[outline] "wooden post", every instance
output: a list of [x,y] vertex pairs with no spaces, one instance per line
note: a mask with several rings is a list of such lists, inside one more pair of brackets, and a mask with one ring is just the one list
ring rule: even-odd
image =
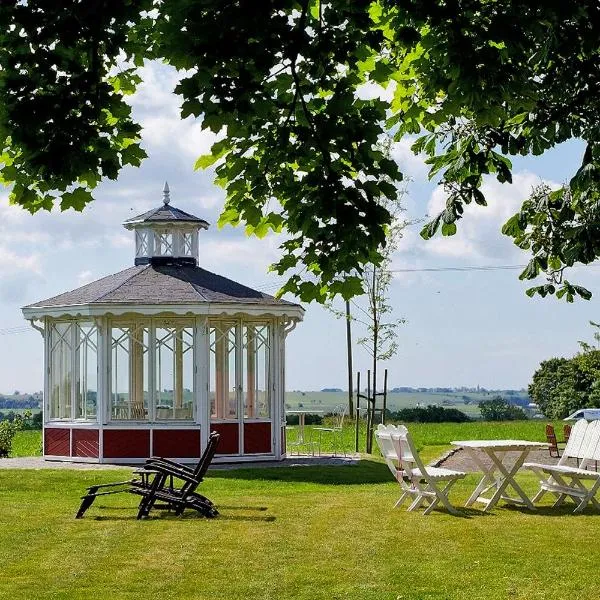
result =
[[355,426],[355,452],[359,452],[359,422],[360,410],[359,412],[360,404],[360,372],[357,372],[357,388],[356,403]]
[[387,384],[388,372],[387,367],[384,372],[384,384],[383,399],[383,403],[382,422],[385,426],[386,422],[386,418],[387,398]]
[[348,376],[348,395],[349,417],[352,419],[354,415],[352,384],[352,373],[353,369],[352,360],[351,326],[351,321],[350,304],[348,300],[346,302],[346,326],[347,348]]
[[371,397],[371,372],[369,369],[367,372],[367,420],[366,447],[366,451],[369,455],[372,453],[370,432],[371,430],[371,421],[373,416],[372,411],[372,403],[375,399]]

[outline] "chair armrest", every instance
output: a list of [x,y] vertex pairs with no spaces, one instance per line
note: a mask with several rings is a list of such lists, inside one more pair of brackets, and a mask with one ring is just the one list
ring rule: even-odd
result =
[[154,471],[161,475],[172,476],[187,482],[196,482],[197,478],[192,476],[188,473],[170,465],[156,463],[151,465],[150,471]]
[[184,465],[171,460],[160,457],[152,457],[146,460],[146,465],[161,464],[165,464],[192,474],[194,471],[193,469]]

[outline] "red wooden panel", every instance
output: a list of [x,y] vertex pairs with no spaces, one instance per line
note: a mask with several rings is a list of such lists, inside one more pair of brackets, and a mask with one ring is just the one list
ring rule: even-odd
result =
[[44,433],[44,449],[45,455],[54,456],[70,456],[70,429],[45,428]]
[[84,429],[73,429],[73,457],[88,457],[97,458],[99,455],[99,434],[98,430]]
[[210,430],[215,431],[221,434],[220,440],[217,449],[217,455],[226,454],[239,454],[239,432],[237,423],[216,423],[211,425]]
[[263,453],[272,453],[271,434],[271,423],[246,423],[244,426],[244,454]]
[[150,455],[150,430],[135,430],[104,430],[103,435],[104,446],[103,453],[105,458],[148,458]]
[[199,429],[193,430],[169,430],[157,429],[153,431],[153,455],[168,458],[199,458],[201,453],[200,450],[201,445]]

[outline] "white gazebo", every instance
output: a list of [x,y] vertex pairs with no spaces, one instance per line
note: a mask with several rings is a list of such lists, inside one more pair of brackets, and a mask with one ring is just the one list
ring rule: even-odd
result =
[[136,253],[134,266],[77,289],[22,308],[25,318],[43,334],[45,347],[44,382],[44,455],[47,459],[131,463],[157,455],[186,461],[199,458],[211,430],[221,432],[217,461],[276,460],[285,457],[284,372],[286,336],[304,316],[300,305],[280,300],[198,267],[198,235],[209,223],[170,205],[169,190],[165,183],[163,205],[124,223],[125,228],[134,232]]

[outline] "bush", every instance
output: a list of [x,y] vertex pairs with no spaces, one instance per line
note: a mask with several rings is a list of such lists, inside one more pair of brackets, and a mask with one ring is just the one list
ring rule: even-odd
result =
[[[305,425],[321,425],[323,422],[323,417],[319,415],[307,413],[305,416]],[[286,415],[286,424],[291,426],[292,425],[299,425],[299,415],[295,414]]]
[[459,423],[472,421],[467,415],[458,409],[452,408],[446,408],[434,405],[430,405],[425,408],[420,407],[414,408],[408,408],[393,412],[388,410],[386,413],[387,419],[393,421],[427,423],[437,423],[448,422]]
[[478,405],[480,410],[482,419],[486,421],[501,421],[526,420],[527,416],[523,409],[510,403],[500,396],[499,395],[487,400],[481,401]]
[[0,421],[0,457],[8,457],[12,449],[12,445],[14,437],[17,431],[23,428],[24,418],[18,415],[15,418],[9,421],[7,419]]

